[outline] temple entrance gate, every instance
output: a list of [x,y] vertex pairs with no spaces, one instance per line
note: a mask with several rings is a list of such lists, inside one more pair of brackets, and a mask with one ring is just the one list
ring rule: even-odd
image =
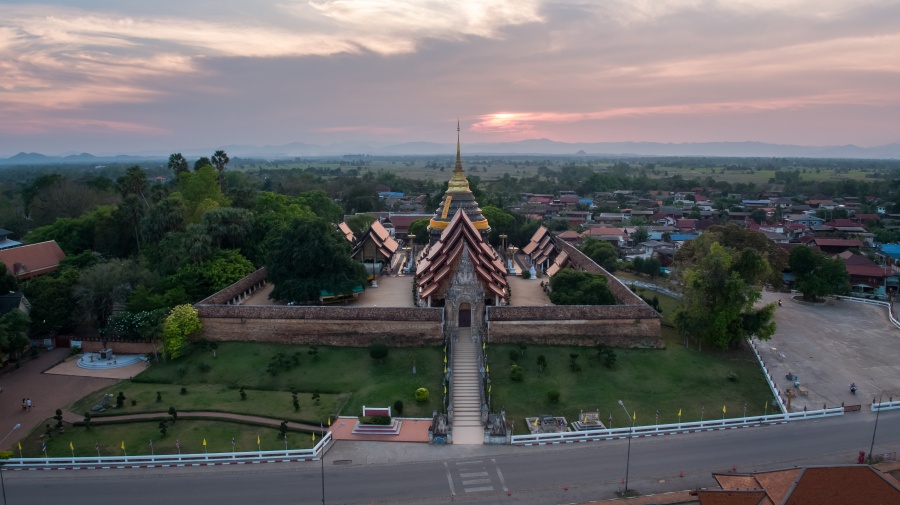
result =
[[458,328],[471,328],[472,311],[470,303],[463,303],[459,305],[458,320]]

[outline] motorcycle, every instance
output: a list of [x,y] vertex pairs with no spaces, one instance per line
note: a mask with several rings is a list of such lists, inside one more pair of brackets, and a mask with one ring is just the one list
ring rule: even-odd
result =
[[857,390],[857,385],[856,387],[855,383],[851,383],[850,388],[851,394],[855,395]]

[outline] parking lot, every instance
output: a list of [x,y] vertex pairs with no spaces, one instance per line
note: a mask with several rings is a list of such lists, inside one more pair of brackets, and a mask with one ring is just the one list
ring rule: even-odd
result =
[[[792,388],[797,395],[792,400],[792,410],[817,409],[826,406],[868,404],[879,395],[879,388],[883,389],[885,399],[891,396],[900,398],[900,330],[889,321],[886,308],[841,300],[833,300],[827,303],[813,304],[791,299],[788,294],[763,292],[763,301],[768,303],[781,299],[783,304],[776,312],[777,331],[771,340],[760,343],[758,347],[760,354],[782,394],[793,382],[786,379],[788,373],[798,376],[800,385],[808,390],[808,395],[800,394],[797,387]],[[849,383],[856,383],[858,390],[855,396],[850,393]]]

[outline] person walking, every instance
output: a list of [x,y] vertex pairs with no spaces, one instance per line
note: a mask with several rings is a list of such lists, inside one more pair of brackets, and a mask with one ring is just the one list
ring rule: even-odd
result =
[[27,403],[26,398],[23,398],[22,401],[22,409],[23,411],[27,410]]
[[27,409],[29,411],[30,411],[33,405],[29,397],[26,401]]

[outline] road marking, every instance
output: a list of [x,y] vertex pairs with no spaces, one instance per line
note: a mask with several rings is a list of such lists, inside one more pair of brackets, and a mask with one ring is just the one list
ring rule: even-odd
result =
[[453,483],[448,464],[445,461],[444,464],[449,485],[451,493],[451,496],[455,496],[455,491]]
[[461,465],[476,464],[480,464],[484,462],[481,460],[474,460],[472,461],[467,461],[457,462],[456,465]]
[[488,476],[488,472],[484,471],[486,472],[466,473],[460,473],[460,477],[462,478],[481,477]]
[[502,488],[504,492],[508,492],[508,489],[505,483],[505,480],[499,467],[497,464],[495,459],[492,459],[492,463],[493,462],[495,466],[496,472],[500,481]]
[[492,483],[490,478],[485,479],[463,480],[462,483],[464,486],[480,484],[488,484]]
[[485,487],[465,488],[464,489],[466,493],[474,492],[491,491],[495,490],[494,489],[493,486],[483,486]]

